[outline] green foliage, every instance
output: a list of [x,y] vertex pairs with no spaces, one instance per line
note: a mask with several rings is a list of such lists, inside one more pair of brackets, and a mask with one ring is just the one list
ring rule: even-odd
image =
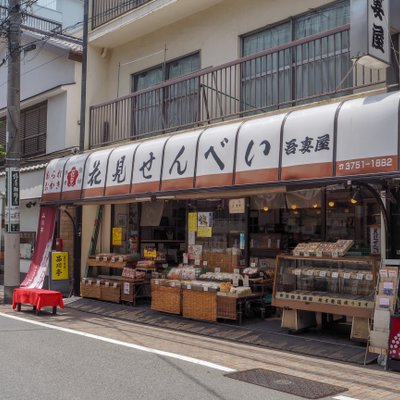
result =
[[5,158],[6,154],[5,150],[3,145],[0,145],[0,158]]

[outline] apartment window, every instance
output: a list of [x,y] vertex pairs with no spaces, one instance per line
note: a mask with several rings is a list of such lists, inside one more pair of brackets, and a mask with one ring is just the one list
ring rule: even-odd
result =
[[[273,109],[278,104],[313,96],[314,97],[335,91],[337,83],[342,83],[341,88],[350,87],[352,82],[351,67],[351,62],[349,54],[349,35],[347,31],[291,48],[275,52],[269,55],[246,62],[242,69],[242,108],[246,110],[265,107],[266,110]],[[265,50],[274,48],[308,36],[318,34],[349,23],[350,19],[350,0],[342,0],[255,33],[247,35],[242,38],[242,55],[247,56]]]
[[[198,108],[199,82],[198,78],[193,78],[138,95],[134,98],[133,113],[133,128],[135,136],[142,135],[182,126],[189,125],[196,121],[198,117]],[[151,87],[164,81],[171,80],[196,71],[200,69],[200,53],[195,53],[139,73],[133,75],[133,92],[137,92]]]
[[[20,148],[22,157],[28,157],[46,153],[47,118],[47,102],[44,102],[20,111]],[[0,142],[5,148],[6,142],[6,119],[2,118],[0,121]]]

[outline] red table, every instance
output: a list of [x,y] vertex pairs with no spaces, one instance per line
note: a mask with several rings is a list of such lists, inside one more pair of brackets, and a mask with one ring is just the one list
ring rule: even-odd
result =
[[43,289],[38,289],[16,288],[13,294],[13,302],[12,306],[14,310],[16,307],[19,312],[21,309],[21,304],[32,304],[35,310],[37,315],[42,307],[53,307],[53,314],[56,314],[57,306],[64,308],[64,304],[61,292]]

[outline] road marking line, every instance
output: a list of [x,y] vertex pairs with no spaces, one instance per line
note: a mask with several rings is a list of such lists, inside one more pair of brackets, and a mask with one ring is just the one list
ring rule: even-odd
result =
[[151,348],[126,342],[121,341],[100,336],[67,328],[60,327],[36,321],[3,313],[0,312],[0,316],[44,327],[64,332],[78,335],[98,340],[105,342],[122,346],[149,353],[180,360],[225,372],[236,372],[236,370],[220,365],[206,361],[178,354]]
[[357,400],[357,399],[345,396],[339,395],[340,396],[333,397],[333,399],[338,400]]

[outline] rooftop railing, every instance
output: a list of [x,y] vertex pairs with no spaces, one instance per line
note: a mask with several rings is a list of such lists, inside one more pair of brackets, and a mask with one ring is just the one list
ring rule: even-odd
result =
[[135,92],[129,95],[90,108],[90,129],[89,146],[93,148],[117,142],[160,134],[270,111],[345,95],[364,90],[374,85],[382,85],[386,83],[385,71],[373,71],[352,62],[349,52],[349,38],[350,26],[346,25],[335,29],[299,40],[215,67],[209,68]]
[[92,0],[92,29],[95,29],[100,26],[116,18],[149,2],[153,0]]

